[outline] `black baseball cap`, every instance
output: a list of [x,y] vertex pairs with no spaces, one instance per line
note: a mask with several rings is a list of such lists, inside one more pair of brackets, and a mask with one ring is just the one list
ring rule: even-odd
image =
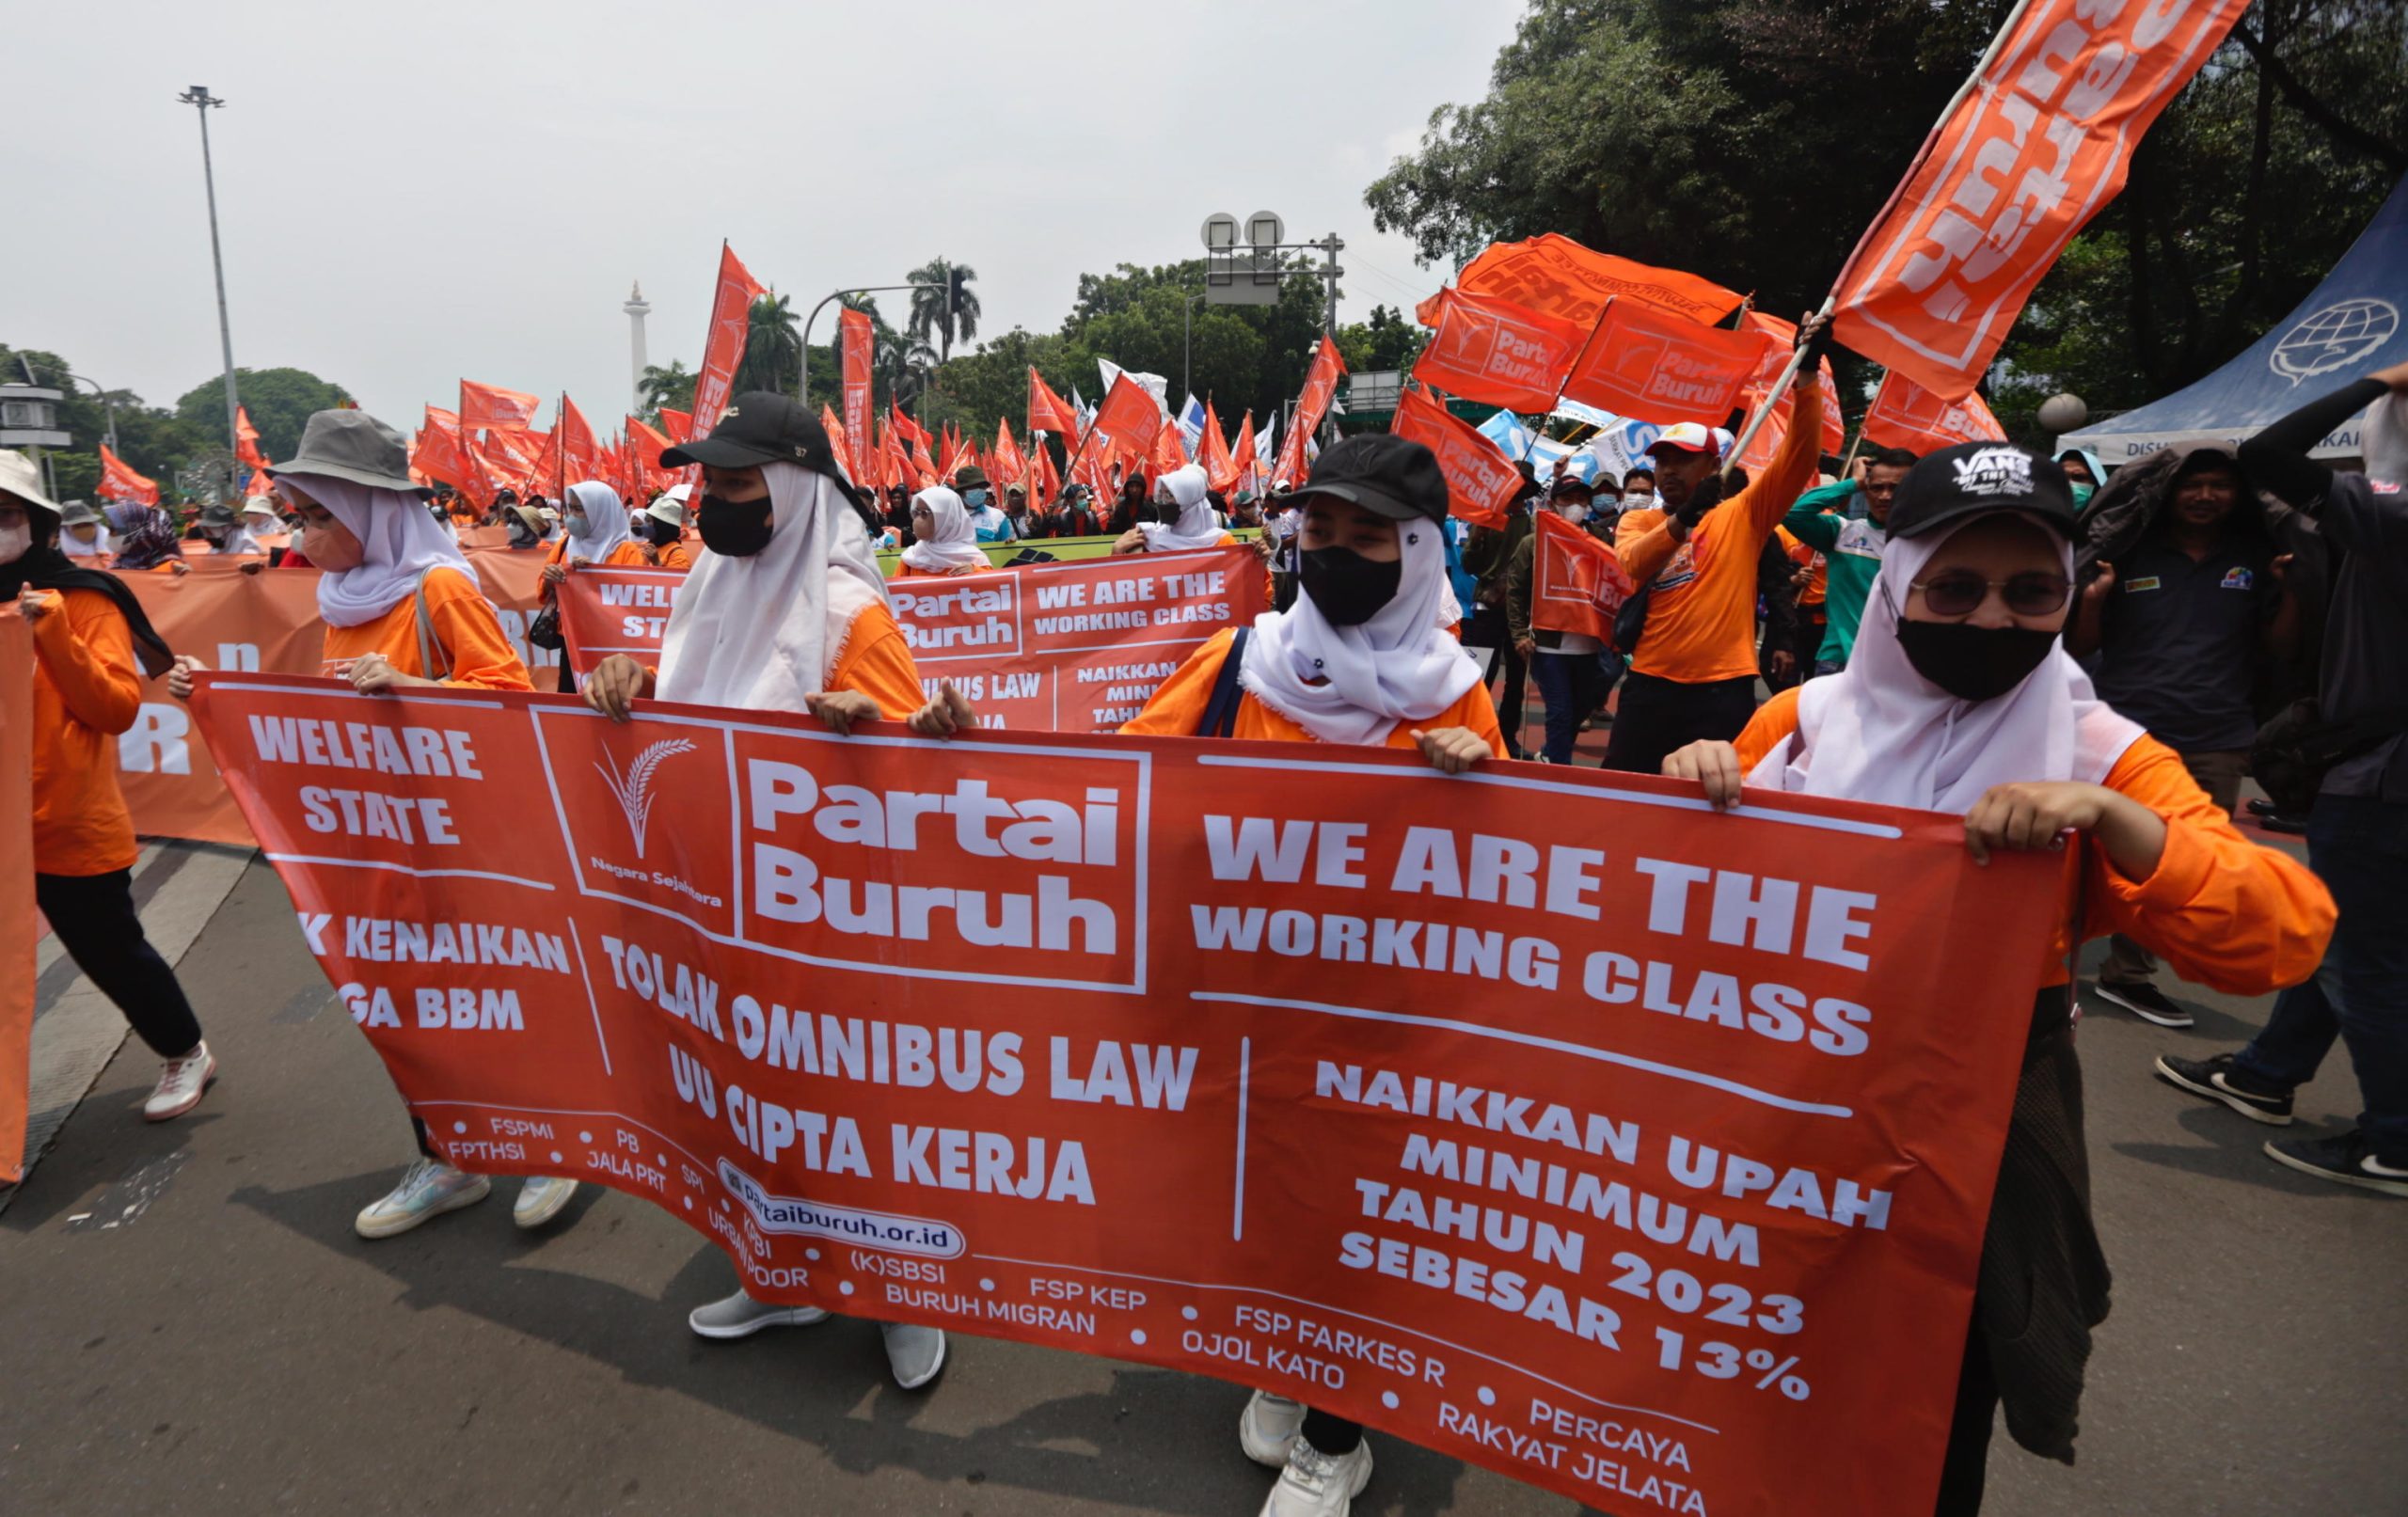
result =
[[2014,511],[2033,517],[2069,541],[2078,541],[2077,518],[2066,472],[2054,460],[2004,441],[1960,444],[1925,456],[1911,467],[1898,487],[1885,525],[1886,537],[1893,540],[1919,537],[1969,516],[1998,511]]
[[1550,488],[1550,496],[1557,496],[1575,493],[1594,497],[1595,488],[1592,482],[1575,473],[1567,472],[1555,480]]
[[663,466],[694,464],[725,468],[745,467],[777,462],[791,462],[817,469],[832,453],[824,427],[796,400],[775,392],[756,391],[737,395],[708,435],[665,450],[660,456]]
[[1425,519],[1443,523],[1449,513],[1449,488],[1434,453],[1424,445],[1387,434],[1366,434],[1345,438],[1321,452],[1306,483],[1291,494],[1291,504],[1317,494],[1342,499],[1393,520]]

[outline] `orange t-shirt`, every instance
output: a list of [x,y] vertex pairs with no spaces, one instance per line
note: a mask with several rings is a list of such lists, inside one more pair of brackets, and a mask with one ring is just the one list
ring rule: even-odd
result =
[[[966,577],[950,571],[919,569],[898,559],[892,578],[928,577]],[[974,567],[967,570],[970,575],[993,572],[996,567],[990,563],[983,567]]]
[[1791,561],[1810,570],[1809,577],[1797,595],[1797,605],[1802,608],[1819,607],[1826,603],[1828,591],[1828,562],[1821,553],[1798,539],[1783,526],[1775,529],[1784,554]]
[[142,688],[126,618],[108,595],[89,589],[49,592],[53,608],[32,626],[35,650],[31,771],[33,854],[37,873],[84,877],[132,867],[137,856],[135,831],[119,789],[115,737],[135,725]]
[[881,600],[872,602],[853,617],[831,670],[828,689],[863,692],[876,702],[883,718],[895,720],[906,719],[925,704],[927,699],[904,633],[887,605]]
[[[2315,972],[2332,933],[2336,909],[2325,886],[2296,859],[2249,841],[2198,785],[2176,752],[2145,735],[2123,752],[2102,783],[2150,809],[2168,824],[2165,848],[2155,872],[2145,880],[2130,880],[2115,869],[2094,836],[2067,854],[2062,884],[2066,910],[2047,945],[2043,985],[2064,984],[2072,911],[2082,903],[2081,941],[2121,932],[2163,956],[2179,975],[2231,994],[2256,996],[2302,982]],[[1797,728],[1800,687],[1791,687],[1761,706],[1735,743],[1743,771],[1750,770]]]
[[673,543],[655,548],[655,559],[645,561],[659,568],[670,569],[690,569],[692,565],[691,557],[682,543]]
[[[1237,629],[1226,627],[1202,645],[1159,687],[1137,717],[1117,729],[1125,735],[1193,736],[1207,709]],[[1505,758],[1508,752],[1485,683],[1476,683],[1450,707],[1420,722],[1400,721],[1381,745],[1390,750],[1418,750],[1412,732],[1467,727],[1487,741],[1495,757]],[[1305,728],[1246,692],[1240,700],[1231,735],[1241,740],[1320,741]]]
[[[442,650],[450,670],[441,682],[447,685],[517,690],[532,689],[530,674],[504,633],[492,605],[467,577],[449,567],[429,571],[421,581],[435,644]],[[331,674],[369,653],[382,654],[401,673],[422,678],[434,677],[419,656],[418,595],[406,595],[381,616],[355,626],[325,628],[323,672]]]
[[1661,510],[1626,513],[1617,528],[1616,550],[1634,584],[1655,583],[1641,640],[1629,666],[1636,672],[1687,685],[1757,676],[1753,613],[1757,597],[1757,563],[1765,544],[1797,498],[1814,483],[1823,411],[1820,386],[1794,388],[1787,432],[1770,463],[1744,490],[1706,513],[1684,543],[1673,543]]

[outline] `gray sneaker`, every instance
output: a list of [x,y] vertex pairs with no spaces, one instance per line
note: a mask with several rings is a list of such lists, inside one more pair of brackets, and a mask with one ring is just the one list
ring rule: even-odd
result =
[[411,1230],[436,1215],[477,1203],[490,1193],[491,1181],[485,1177],[467,1174],[443,1161],[422,1158],[411,1165],[392,1191],[357,1213],[354,1229],[363,1239],[379,1240]]
[[899,1388],[915,1391],[934,1382],[942,1372],[946,1359],[946,1336],[943,1330],[923,1326],[890,1322],[881,1325],[890,1368]]
[[525,1181],[514,1207],[513,1221],[520,1229],[534,1229],[544,1225],[557,1217],[574,1196],[579,1183],[568,1177],[531,1177]]
[[810,1326],[828,1319],[828,1312],[813,1306],[787,1306],[760,1302],[740,1289],[735,1294],[692,1310],[688,1317],[690,1330],[706,1338],[724,1340],[742,1338],[768,1328],[779,1326]]

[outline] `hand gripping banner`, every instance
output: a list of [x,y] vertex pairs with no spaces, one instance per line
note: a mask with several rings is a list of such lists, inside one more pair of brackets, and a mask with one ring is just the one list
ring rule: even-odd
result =
[[[1156,687],[1212,634],[1229,625],[1247,624],[1269,608],[1264,571],[1252,548],[1231,547],[1022,565],[960,577],[911,577],[890,581],[889,598],[928,689],[950,679],[990,724],[1018,729],[1110,732],[1135,717]],[[581,676],[610,654],[624,653],[657,668],[668,619],[686,577],[684,571],[591,566],[572,573],[561,585],[562,625],[572,668]]]
[[614,726],[568,698],[445,691],[367,698],[320,681],[220,674],[195,700],[220,766],[292,893],[303,933],[440,1152],[473,1172],[575,1176],[652,1201],[727,1252],[756,1296],[1190,1370],[1279,1392],[1618,1512],[1926,1517],[1946,1437],[1985,1217],[2057,893],[2057,860],[2022,854],[1971,867],[1957,818],[1768,796],[1724,816],[1672,782],[1503,764],[1448,778],[1410,755],[1261,744],[995,734],[928,742],[887,723],[841,738],[807,719],[663,705]]

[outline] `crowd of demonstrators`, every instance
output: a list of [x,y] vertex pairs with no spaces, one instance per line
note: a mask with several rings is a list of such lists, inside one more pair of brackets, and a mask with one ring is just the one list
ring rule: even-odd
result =
[[[1616,549],[1636,591],[1621,620],[1635,635],[1616,640],[1630,660],[1605,760],[1606,767],[1654,774],[1667,755],[1693,740],[1735,738],[1755,710],[1758,653],[1756,614],[1762,560],[1775,529],[1814,478],[1823,403],[1819,385],[1791,389],[1782,440],[1761,476],[1723,498],[1720,440],[1694,421],[1667,428],[1649,448],[1663,510],[1623,510]],[[1811,317],[1798,329],[1808,371],[1820,357],[1824,324]]]
[[[2349,1052],[2364,1105],[2353,1130],[2332,1137],[2267,1142],[2269,1158],[2313,1177],[2397,1196],[2408,1196],[2408,364],[2357,381],[2290,414],[2242,444],[2237,463],[2248,479],[2304,515],[2332,551],[2334,568],[2316,696],[2284,744],[2314,797],[2305,830],[2310,865],[2332,890],[2340,912],[2329,950],[2313,978],[2282,991],[2263,1030],[2244,1048],[2198,1061],[2164,1055],[2155,1064],[2159,1078],[2269,1126],[2290,1123],[2296,1089],[2312,1079],[2337,1037]],[[2368,406],[2363,473],[2337,473],[2309,455],[2325,435]]]
[[[1513,652],[1524,661],[1539,689],[1544,707],[1544,761],[1554,764],[1571,764],[1575,740],[1585,723],[1603,707],[1622,672],[1621,657],[1593,635],[1535,628],[1530,612],[1539,536],[1534,530],[1523,536],[1513,549],[1505,572],[1505,608]],[[1588,528],[1595,492],[1590,483],[1572,473],[1558,475],[1546,506],[1571,526]]]
[[1694,742],[1665,759],[1665,774],[1700,781],[1719,807],[1743,799],[1743,785],[1959,814],[1975,861],[1999,849],[2059,849],[2068,830],[2081,838],[2065,855],[2066,925],[2058,941],[2032,945],[2043,967],[1988,1224],[1937,1509],[1940,1517],[1962,1517],[1980,1509],[1994,1416],[2003,1408],[2009,1436],[2031,1452],[2070,1462],[2091,1334],[2107,1314],[2110,1275],[2090,1212],[2069,953],[2080,940],[2112,931],[2135,937],[2197,978],[2237,994],[2264,994],[2311,974],[2333,924],[2332,900],[2310,873],[2284,855],[2251,844],[2192,778],[2181,758],[2101,702],[2060,640],[2072,595],[2076,515],[2062,468],[2013,445],[1974,443],[1940,450],[1909,469],[1887,515],[1887,544],[1846,671],[1779,696],[1751,718],[1736,741]]
[[[2083,525],[2093,577],[2083,586],[2066,639],[2069,652],[2088,662],[2099,696],[2178,754],[2201,788],[2228,814],[2236,806],[2257,730],[2258,692],[2297,650],[2299,606],[2283,585],[2283,562],[2253,486],[2231,452],[2214,445],[2171,449],[2121,469],[2089,504]],[[2194,1017],[2154,986],[2155,962],[2140,942],[2119,934],[2096,979],[2100,998],[2161,1026],[2188,1027]]]
[[14,602],[31,628],[35,652],[31,720],[31,830],[36,902],[71,959],[119,1009],[138,1036],[164,1062],[142,1113],[151,1122],[179,1117],[198,1103],[218,1070],[192,1008],[171,968],[146,939],[132,894],[132,870],[138,855],[135,829],[119,786],[114,739],[133,727],[139,712],[142,676],[165,672],[173,656],[120,581],[60,551],[59,541],[67,512],[41,490],[40,468],[22,452],[0,450],[0,603]]

